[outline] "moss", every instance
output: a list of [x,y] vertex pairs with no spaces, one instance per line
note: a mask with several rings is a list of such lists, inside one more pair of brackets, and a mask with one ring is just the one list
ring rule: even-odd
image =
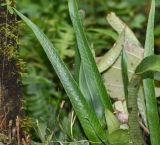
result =
[[[18,38],[16,34],[15,34],[17,30],[17,26],[9,24],[1,24],[0,27],[0,33],[6,34],[3,36],[5,37],[4,40],[6,40],[2,42],[1,46],[2,46],[4,47],[0,49],[0,53],[3,53],[4,51],[4,49],[7,54],[8,59],[12,59],[12,58],[16,59],[18,57],[18,53],[17,48]],[[11,43],[11,41],[13,42],[15,43]]]
[[[1,38],[0,45],[0,79],[1,83],[0,92],[0,98],[1,102],[0,107],[0,125],[1,123],[0,129],[1,139],[0,141],[4,143],[4,144],[8,143],[11,145],[17,144],[18,145],[22,138],[25,138],[25,133],[24,135],[23,131],[21,127],[19,122],[19,127],[17,127],[17,115],[19,119],[23,116],[22,105],[22,87],[20,73],[21,60],[19,59],[18,50],[18,34],[17,30],[18,26],[17,24],[16,17],[13,13],[13,15],[9,12],[5,11],[7,10],[7,6],[3,6],[2,8],[0,5],[0,40]],[[17,138],[16,134],[11,132],[14,130],[19,133],[19,138]],[[0,0],[0,4],[6,2],[5,0]]]
[[21,127],[25,133],[26,132],[28,135],[30,131],[33,126],[32,123],[33,125],[32,120],[32,119],[28,117],[22,117],[24,118],[20,118],[20,123]]

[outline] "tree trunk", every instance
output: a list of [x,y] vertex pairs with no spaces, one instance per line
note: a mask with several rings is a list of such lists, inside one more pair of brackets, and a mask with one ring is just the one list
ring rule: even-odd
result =
[[[20,145],[25,143],[22,143],[22,142],[24,135],[21,130],[20,127],[20,119],[19,119],[22,114],[22,93],[21,84],[20,71],[19,64],[20,64],[18,56],[18,50],[17,41],[18,37],[17,28],[17,23],[16,16],[8,11],[6,4],[5,6],[6,0],[0,0],[0,142],[4,143],[6,145]],[[7,1],[11,1],[11,5],[14,6],[15,2],[14,0],[9,0]]]

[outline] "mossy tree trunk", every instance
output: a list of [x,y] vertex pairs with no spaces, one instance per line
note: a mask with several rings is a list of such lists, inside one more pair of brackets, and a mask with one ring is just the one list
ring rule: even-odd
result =
[[[17,37],[18,39],[17,27],[17,23],[16,16],[8,11],[6,4],[5,6],[6,0],[0,0],[0,142],[1,142],[8,145],[18,145],[25,144],[21,142],[23,142],[24,134],[23,134],[19,124],[21,115],[22,115],[22,93],[21,84],[19,63],[18,54]],[[14,6],[16,1],[12,0],[7,0],[10,1],[12,6]]]

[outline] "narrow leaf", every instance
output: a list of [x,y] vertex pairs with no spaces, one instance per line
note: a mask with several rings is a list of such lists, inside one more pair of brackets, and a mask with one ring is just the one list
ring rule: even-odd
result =
[[[79,13],[77,4],[76,0],[69,0],[68,2],[70,15],[73,25],[74,29],[76,33],[76,37],[78,45],[78,49],[81,57],[81,61],[86,74],[88,75],[85,77],[90,77],[90,80],[92,80],[92,86],[94,87],[90,88],[96,92],[96,95],[94,95],[95,100],[101,100],[97,102],[99,102],[99,105],[102,105],[104,109],[100,111],[104,112],[105,109],[113,110],[112,108],[112,104],[108,94],[107,93],[100,74],[96,65],[96,63],[91,51],[91,49],[89,46],[84,30],[82,23],[82,21]],[[91,85],[90,83],[89,85]]]
[[[150,78],[144,79],[143,83],[144,85],[144,90],[146,103],[147,119],[150,133],[151,139],[151,141],[152,145],[158,145],[160,142],[160,123],[158,114],[158,110],[156,98],[155,91],[155,86],[153,76],[153,74],[150,74]],[[151,3],[151,7],[148,22],[147,30],[146,35],[145,48],[144,57],[146,57],[154,54],[154,28],[155,10],[155,0],[152,0]]]
[[128,86],[129,82],[128,71],[128,61],[126,53],[124,47],[122,50],[121,62],[122,74],[122,75],[124,90],[124,92],[126,101],[128,101]]
[[[67,94],[78,117],[86,135],[90,141],[100,142],[100,141],[96,134],[97,132],[99,136],[105,141],[107,140],[107,139],[106,135],[99,122],[95,114],[84,98],[76,82],[73,78],[66,66],[57,53],[56,50],[43,32],[41,32],[39,28],[26,17],[15,9],[14,10],[21,18],[32,30],[36,36],[38,40],[42,46],[51,63],[61,82]],[[92,126],[95,128],[96,132],[93,130]]]
[[79,83],[79,76],[80,70],[81,60],[79,52],[77,48],[75,50],[75,59],[74,62],[75,62],[74,66],[75,64],[74,69],[75,70],[74,73],[76,82]]
[[83,63],[82,63],[80,68],[79,79],[79,84],[81,91],[83,94],[83,95],[88,102],[92,107],[95,112],[96,112],[97,116],[101,118],[103,115],[103,106],[100,101],[102,101],[97,97],[99,97],[96,90],[94,89],[94,85],[92,83],[93,80],[91,80],[90,73],[86,70],[85,69]]

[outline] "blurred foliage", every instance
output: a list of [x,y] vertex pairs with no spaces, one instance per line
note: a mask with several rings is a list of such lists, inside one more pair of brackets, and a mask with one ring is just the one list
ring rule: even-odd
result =
[[[20,55],[26,64],[23,76],[25,103],[25,108],[26,112],[33,120],[33,126],[41,126],[46,132],[44,133],[46,138],[41,137],[36,131],[32,139],[43,143],[44,140],[48,140],[47,138],[52,137],[56,140],[67,141],[75,141],[76,139],[85,139],[84,135],[80,133],[81,128],[77,119],[74,123],[72,127],[71,127],[73,116],[73,112],[71,106],[57,77],[53,72],[54,72],[43,50],[29,29],[25,25],[20,23],[20,28],[19,33],[20,39],[19,43],[20,51]],[[148,4],[146,4],[146,0],[109,0],[111,1],[103,0],[84,0],[79,2],[80,10],[83,16],[83,22],[87,32],[87,37],[89,38],[90,44],[95,50],[97,56],[104,54],[107,50],[111,48],[118,36],[110,27],[106,20],[107,13],[114,11],[121,19],[125,21],[136,34],[140,41],[144,44],[145,36],[145,29],[147,24]],[[75,38],[68,11],[67,0],[17,0],[17,8],[39,26],[50,39],[53,43],[62,58],[71,70],[75,66],[72,66],[74,59]],[[155,38],[156,52],[160,52],[160,26],[157,19],[155,26]],[[160,17],[160,1],[157,0],[157,13],[156,18]],[[37,124],[36,120],[40,120]],[[34,128],[37,130],[37,127]]]

